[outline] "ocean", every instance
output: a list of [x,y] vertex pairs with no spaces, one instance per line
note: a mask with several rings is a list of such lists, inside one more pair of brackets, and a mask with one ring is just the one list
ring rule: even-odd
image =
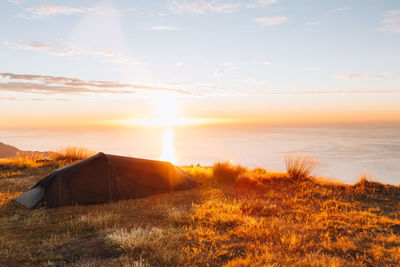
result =
[[198,165],[209,166],[216,162],[229,160],[251,168],[260,167],[272,170],[284,170],[284,156],[290,153],[296,153],[314,158],[319,164],[313,174],[350,184],[357,182],[361,176],[366,175],[373,180],[396,185],[400,184],[400,125],[324,126],[291,127],[256,125],[241,126],[237,125],[213,126],[198,125],[165,129],[161,128],[129,127],[98,129],[28,130],[0,130],[0,141],[17,147],[22,150],[37,150],[42,151],[55,150],[68,146],[86,147],[91,150],[114,154],[153,159],[164,159],[173,161],[176,165]]

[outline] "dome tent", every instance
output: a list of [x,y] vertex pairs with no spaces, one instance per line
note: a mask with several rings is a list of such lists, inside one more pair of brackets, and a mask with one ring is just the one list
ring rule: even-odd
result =
[[161,193],[192,188],[197,185],[197,181],[169,162],[158,161],[127,157],[105,154],[101,152],[93,156],[70,165],[56,170],[41,180],[33,187],[28,191],[13,199],[29,209],[33,208],[42,203],[50,207],[57,207],[71,205],[75,203],[84,204],[91,204],[104,203],[123,199],[138,198]]

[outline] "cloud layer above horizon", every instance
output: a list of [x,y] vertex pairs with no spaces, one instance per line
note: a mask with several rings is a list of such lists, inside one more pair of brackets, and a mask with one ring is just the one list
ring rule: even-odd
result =
[[[41,109],[37,100],[62,100],[72,108],[84,97],[95,105],[106,99],[115,103],[108,108],[113,114],[121,101],[145,101],[169,93],[182,99],[182,105],[190,106],[194,114],[236,114],[236,108],[251,117],[285,113],[285,107],[292,105],[291,109],[308,110],[313,102],[317,106],[343,106],[343,110],[353,110],[352,103],[358,103],[359,110],[369,111],[373,102],[379,114],[397,114],[400,121],[400,111],[396,102],[400,102],[400,52],[400,8],[395,0],[380,1],[342,0],[330,2],[315,0],[307,1],[251,0],[246,1],[224,0],[112,1],[56,1],[44,0],[39,3],[25,0],[11,0],[0,3],[0,15],[3,26],[0,30],[0,102],[8,108],[20,109],[19,100],[25,105]],[[269,103],[270,112],[266,112],[265,103]],[[237,99],[242,99],[239,109]]]

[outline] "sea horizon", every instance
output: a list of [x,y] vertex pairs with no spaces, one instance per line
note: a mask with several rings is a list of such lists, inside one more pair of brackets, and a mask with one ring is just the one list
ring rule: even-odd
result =
[[362,177],[367,177],[375,181],[397,185],[400,184],[400,127],[396,122],[389,123],[354,123],[307,125],[268,125],[264,124],[244,125],[203,125],[171,127],[147,127],[139,126],[91,128],[49,129],[0,129],[0,141],[16,147],[21,150],[42,151],[55,151],[67,146],[84,147],[93,151],[135,157],[161,160],[165,158],[179,166],[197,165],[210,166],[217,162],[229,161],[250,168],[258,167],[279,171],[285,169],[284,156],[292,153],[311,157],[319,164],[313,174],[332,181],[343,182],[347,184],[354,184]]

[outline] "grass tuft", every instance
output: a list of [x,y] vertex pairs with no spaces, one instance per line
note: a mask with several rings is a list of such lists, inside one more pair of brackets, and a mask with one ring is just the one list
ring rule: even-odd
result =
[[248,169],[239,165],[234,165],[229,161],[226,162],[219,162],[214,164],[213,167],[213,173],[217,181],[223,183],[234,183],[240,175],[246,172],[247,170]]
[[77,161],[82,160],[94,155],[96,152],[90,150],[86,148],[69,146],[71,147],[69,147],[61,148],[52,154],[52,159],[53,161],[66,162],[71,163]]
[[295,154],[288,154],[290,155],[286,155],[284,159],[285,161],[286,170],[290,178],[297,180],[306,180],[310,178],[311,178],[312,171],[317,167],[317,163],[311,158],[307,156],[302,156]]

